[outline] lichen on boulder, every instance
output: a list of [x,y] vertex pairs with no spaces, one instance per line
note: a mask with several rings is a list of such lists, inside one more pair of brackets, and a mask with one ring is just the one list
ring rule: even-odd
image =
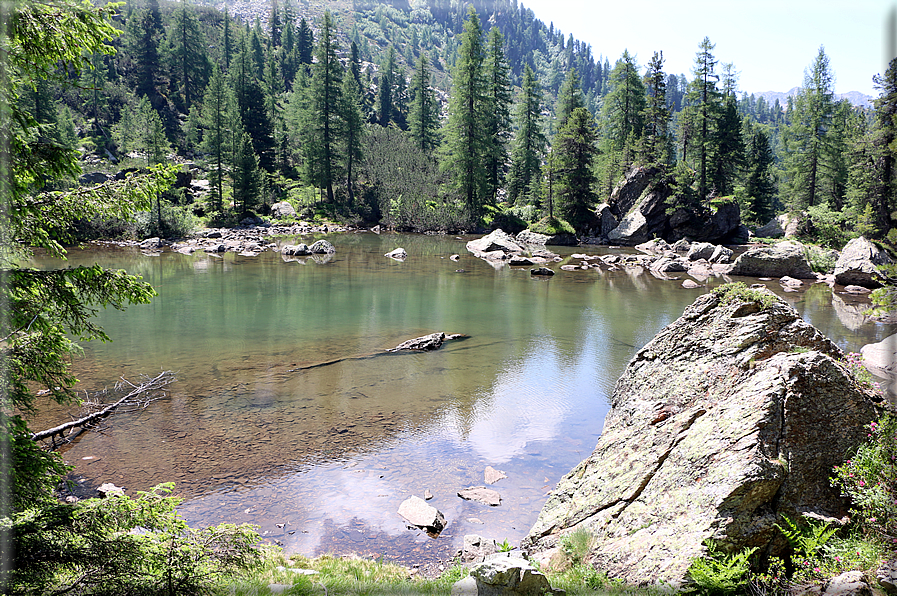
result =
[[785,546],[774,526],[782,513],[793,518],[809,513],[828,518],[842,518],[848,507],[829,481],[832,469],[865,437],[863,426],[877,417],[880,397],[854,381],[839,348],[769,291],[746,288],[741,284],[700,296],[680,317],[637,352],[614,388],[611,408],[595,451],[562,479],[521,546],[533,553],[555,547],[562,536],[583,527],[595,537],[589,559],[608,575],[635,584],[684,585],[690,560],[703,554],[708,538],[731,551],[754,545],[775,554]]

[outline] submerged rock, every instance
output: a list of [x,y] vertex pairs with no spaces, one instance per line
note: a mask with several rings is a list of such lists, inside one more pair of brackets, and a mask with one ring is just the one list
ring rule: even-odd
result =
[[683,585],[691,559],[702,555],[706,539],[717,540],[726,551],[749,546],[768,547],[770,554],[780,554],[786,546],[774,525],[782,514],[794,518],[810,513],[826,518],[840,518],[847,513],[847,504],[829,482],[832,468],[865,438],[863,426],[879,416],[880,396],[857,385],[843,361],[842,350],[802,319],[794,309],[765,289],[743,298],[712,293],[701,296],[634,356],[616,385],[609,413],[594,453],[559,481],[522,546],[535,552],[555,547],[563,535],[583,527],[595,537],[589,558],[611,576],[629,583]]
[[405,249],[400,247],[393,250],[385,254],[384,256],[391,258],[395,260],[403,260],[407,258],[407,253]]
[[471,487],[458,491],[457,495],[463,499],[475,501],[494,507],[501,505],[501,496],[497,491],[481,486],[476,487]]
[[430,351],[440,348],[443,343],[447,338],[446,334],[442,332],[438,332],[406,341],[387,351],[394,352],[405,350]]

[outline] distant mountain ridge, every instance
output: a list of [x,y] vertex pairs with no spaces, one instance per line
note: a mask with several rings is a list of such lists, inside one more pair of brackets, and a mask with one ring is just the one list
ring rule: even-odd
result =
[[[768,91],[752,93],[756,98],[763,97],[769,104],[773,104],[777,99],[784,108],[788,97],[792,97],[796,95],[801,87],[794,87],[786,92]],[[845,99],[850,102],[853,106],[857,107],[872,108],[872,103],[873,97],[857,91],[849,91],[851,92],[840,94],[836,94],[836,98],[840,100]]]

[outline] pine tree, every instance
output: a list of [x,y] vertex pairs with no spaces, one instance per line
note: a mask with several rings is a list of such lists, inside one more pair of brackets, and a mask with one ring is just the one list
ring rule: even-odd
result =
[[743,214],[745,220],[760,224],[767,222],[774,213],[773,206],[774,197],[776,192],[773,170],[775,163],[775,156],[770,143],[769,137],[764,128],[753,124],[750,128],[749,145],[747,153],[746,174],[744,186],[749,202]]
[[417,68],[411,83],[411,104],[409,116],[409,130],[417,145],[422,152],[429,152],[438,145],[439,115],[439,108],[434,91],[430,86],[430,75],[426,53],[422,52],[419,57]]
[[393,88],[394,84],[393,80],[395,68],[395,52],[394,47],[390,46],[385,62],[380,66],[378,80],[377,110],[378,116],[378,121],[381,126],[388,126],[392,120],[393,102]]
[[161,74],[161,63],[159,55],[159,46],[161,38],[160,29],[156,28],[154,15],[150,10],[140,9],[133,12],[126,25],[126,39],[127,55],[133,63],[130,76],[136,95],[141,96],[146,96],[154,100],[159,94],[156,87]]
[[511,101],[510,68],[504,52],[504,38],[496,26],[490,31],[485,60],[485,74],[487,82],[485,113],[486,118],[485,125],[488,144],[486,152],[486,190],[488,199],[494,203],[499,188],[501,187],[508,158],[508,144],[510,137],[510,109]]
[[594,188],[597,182],[593,168],[595,158],[597,154],[597,133],[594,120],[586,108],[576,108],[569,117],[565,126],[558,134],[554,141],[552,171],[559,189],[559,211],[561,216],[579,230],[589,220],[589,212],[593,205],[595,198]]
[[716,87],[719,77],[715,72],[717,61],[712,52],[715,46],[705,37],[695,58],[694,78],[689,86],[688,95],[689,110],[686,117],[697,154],[699,177],[698,195],[701,201],[706,199],[708,192],[707,166],[713,152],[713,134],[720,104],[720,94]]
[[638,71],[637,63],[631,55],[625,50],[611,72],[609,81],[610,89],[604,100],[601,115],[603,135],[609,150],[621,154],[623,166],[627,168],[634,158],[634,150],[641,138],[644,127],[644,115],[646,107],[646,90]]
[[453,72],[448,121],[445,130],[445,138],[442,148],[442,166],[450,175],[454,186],[462,195],[471,214],[479,214],[485,194],[486,171],[484,165],[489,143],[482,123],[485,119],[487,81],[485,77],[484,66],[485,54],[483,44],[483,33],[476,11],[470,6],[463,31],[456,65]]
[[314,47],[314,38],[313,33],[305,18],[301,18],[299,26],[297,40],[297,47],[298,63],[308,66],[312,64],[312,60]]
[[235,50],[234,31],[233,33],[232,22],[226,5],[225,8],[221,35],[222,39],[222,56],[224,71],[228,71]]
[[891,223],[891,211],[897,207],[897,157],[897,57],[890,62],[884,76],[878,75],[874,78],[875,87],[880,91],[880,95],[875,101],[875,118],[873,128],[873,143],[875,159],[876,183],[871,196],[877,229],[880,234],[886,233]]
[[269,35],[272,47],[276,49],[282,46],[283,23],[281,18],[280,9],[277,0],[272,0],[271,9],[268,22],[269,30]]
[[541,103],[542,93],[537,78],[528,64],[524,70],[523,79],[516,105],[514,119],[517,131],[512,144],[511,165],[508,180],[509,202],[513,203],[538,195],[541,165],[547,143],[546,137],[542,129]]

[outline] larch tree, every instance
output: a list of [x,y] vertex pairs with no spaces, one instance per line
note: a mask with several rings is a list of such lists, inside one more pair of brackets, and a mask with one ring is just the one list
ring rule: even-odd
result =
[[322,20],[309,89],[307,104],[306,129],[306,165],[309,182],[326,191],[328,202],[333,203],[335,199],[333,187],[335,181],[341,177],[341,166],[340,131],[341,127],[340,102],[343,68],[336,54],[337,47],[332,17],[329,11],[325,11]]
[[418,59],[417,68],[411,82],[411,102],[408,121],[410,134],[421,151],[430,152],[438,145],[439,139],[440,113],[435,93],[430,84],[430,73],[426,53],[422,52]]
[[[41,135],[41,125],[19,99],[25,87],[37,79],[52,79],[63,85],[71,72],[76,75],[89,55],[112,53],[110,42],[119,32],[109,23],[117,5],[95,7],[88,3],[63,0],[51,3],[11,2],[4,7],[6,20],[0,30],[0,44],[5,50],[0,76],[0,246],[0,388],[0,465],[8,473],[0,475],[0,517],[9,518],[16,512],[57,505],[53,491],[67,469],[59,455],[46,452],[32,439],[26,418],[36,411],[35,394],[40,390],[56,403],[71,403],[79,400],[73,389],[77,380],[70,371],[71,358],[78,350],[75,340],[109,339],[92,317],[101,308],[148,302],[155,292],[139,277],[91,264],[37,270],[26,265],[34,248],[44,250],[47,255],[65,260],[65,245],[73,241],[71,222],[81,219],[127,217],[151,208],[153,197],[170,185],[174,170],[167,168],[90,187],[55,189],[46,185],[52,180],[74,180],[80,172],[78,152]],[[15,534],[4,519],[0,540],[3,553],[10,553]]]
[[820,47],[816,57],[804,76],[804,84],[794,99],[790,117],[790,124],[786,127],[784,138],[786,151],[785,164],[786,177],[785,200],[792,208],[801,209],[817,205],[828,175],[831,156],[831,131],[836,109],[834,94],[834,75],[824,48]]
[[218,211],[223,211],[223,189],[225,173],[232,162],[234,129],[243,127],[238,118],[233,117],[237,114],[236,97],[217,64],[213,69],[212,75],[204,95],[201,125],[204,131],[202,145],[203,152],[211,156],[213,168],[213,182],[215,189],[213,208]]
[[343,76],[340,99],[341,135],[342,139],[346,185],[350,209],[355,206],[354,181],[355,170],[362,157],[362,153],[364,129],[364,122],[361,110],[361,99],[358,86],[353,76]]
[[646,107],[646,90],[634,58],[625,50],[611,72],[609,82],[609,91],[603,102],[601,117],[603,136],[609,150],[621,154],[623,167],[627,167],[633,160],[636,147],[641,138],[644,128],[644,114]]
[[516,133],[512,143],[510,172],[508,178],[508,191],[509,199],[512,203],[538,196],[542,160],[545,154],[547,139],[542,128],[542,92],[538,81],[532,69],[526,65],[520,90],[514,112],[514,121]]
[[698,196],[700,201],[705,201],[709,191],[707,167],[713,153],[714,130],[721,101],[721,96],[717,86],[720,77],[716,74],[717,61],[712,52],[715,46],[705,37],[695,58],[694,77],[689,85],[687,96],[688,109],[683,115],[688,123],[690,133],[696,153],[699,174],[698,183]]
[[462,195],[471,214],[479,215],[486,193],[486,174],[485,161],[490,143],[483,123],[486,119],[484,111],[488,105],[486,73],[484,67],[485,55],[482,26],[475,10],[471,5],[463,28],[457,61],[453,72],[448,121],[446,125],[442,150],[442,166],[450,175],[454,188]]
[[494,203],[497,193],[503,182],[504,174],[508,159],[508,143],[510,139],[510,113],[511,99],[510,68],[504,50],[504,39],[497,27],[493,27],[490,31],[485,53],[484,69],[487,85],[484,114],[486,118],[484,123],[488,145],[486,153],[486,198]]
[[594,120],[586,108],[578,108],[573,111],[564,127],[555,138],[552,149],[553,153],[552,168],[558,188],[560,215],[576,228],[581,228],[588,220],[590,211],[595,201],[595,187],[597,180],[594,171],[594,162],[598,152],[597,143],[597,128]]
[[647,96],[644,114],[643,158],[648,163],[668,163],[670,158],[669,151],[670,142],[669,127],[671,112],[668,102],[667,91],[667,76],[663,70],[664,61],[662,52],[655,52],[648,64],[648,69],[644,79]]
[[567,120],[574,110],[580,107],[585,107],[585,100],[582,93],[580,82],[578,74],[575,68],[568,71],[558,94],[555,113],[555,130],[560,131],[565,125]]

